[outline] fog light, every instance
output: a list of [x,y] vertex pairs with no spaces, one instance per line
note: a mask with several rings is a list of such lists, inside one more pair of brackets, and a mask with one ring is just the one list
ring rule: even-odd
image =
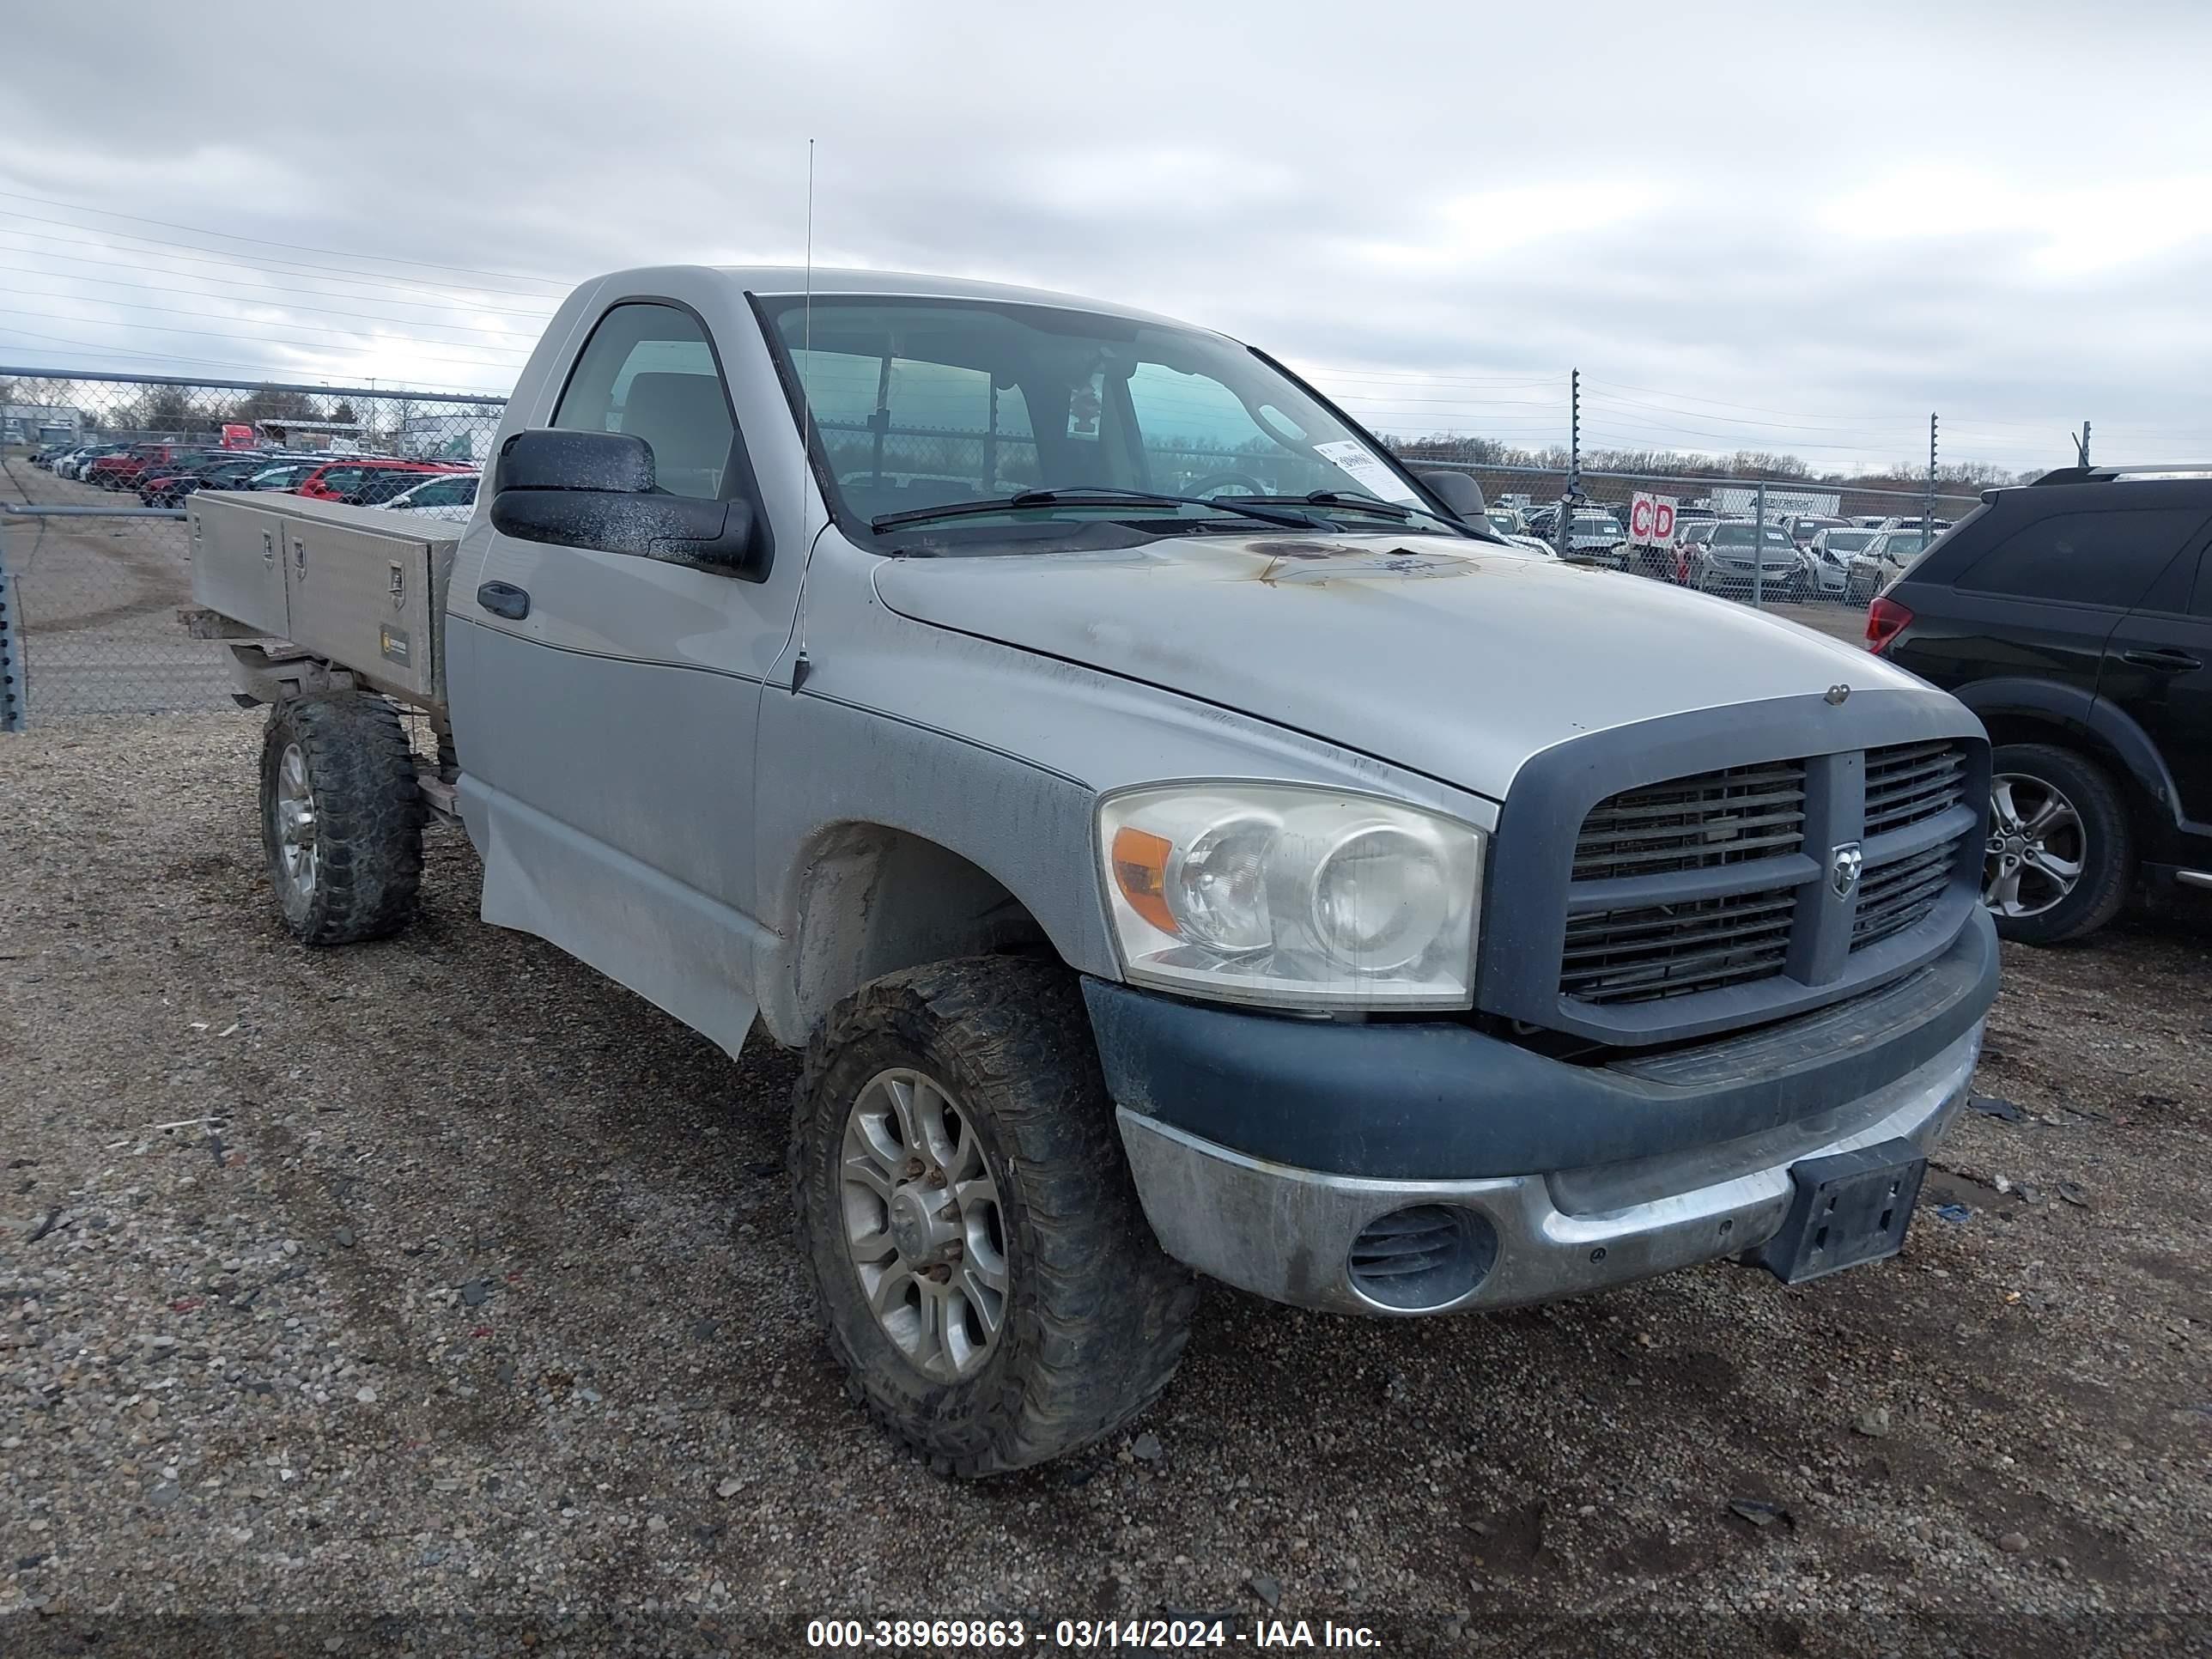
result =
[[1356,1291],[1379,1306],[1395,1311],[1415,1312],[1440,1308],[1461,1299],[1480,1285],[1493,1267],[1498,1251],[1497,1235],[1487,1218],[1474,1211],[1428,1203],[1390,1212],[1370,1221],[1354,1239],[1348,1257],[1348,1276]]

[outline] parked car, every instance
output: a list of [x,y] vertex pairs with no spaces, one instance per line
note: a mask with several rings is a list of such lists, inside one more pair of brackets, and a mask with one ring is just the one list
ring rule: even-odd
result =
[[1725,520],[1694,525],[1681,536],[1682,557],[1678,566],[1686,584],[1704,592],[1748,595],[1756,590],[1759,597],[1784,602],[1802,595],[1805,570],[1795,548],[1779,524],[1767,524],[1762,532],[1748,520]]
[[1848,597],[1850,556],[1862,550],[1880,532],[1859,528],[1832,527],[1818,532],[1805,551],[1808,595]]
[[86,446],[70,453],[56,465],[56,475],[80,482],[84,481],[93,462],[106,456],[124,453],[130,446],[112,442]]
[[107,489],[135,489],[149,468],[179,471],[210,454],[203,447],[176,442],[137,443],[93,461],[85,474],[86,481]]
[[92,462],[106,456],[123,453],[129,446],[114,443],[85,445],[68,453],[55,464],[54,471],[58,476],[82,482]]
[[1613,514],[1602,509],[1576,508],[1568,521],[1566,546],[1563,556],[1570,562],[1623,570],[1628,564],[1626,526]]
[[1881,531],[1873,535],[1861,550],[1850,556],[1846,582],[1847,598],[1853,603],[1869,603],[1887,582],[1895,578],[1927,544],[1918,531]]
[[1848,528],[1845,520],[1833,516],[1804,514],[1787,516],[1780,522],[1793,544],[1801,550],[1808,548],[1817,535],[1824,530]]
[[280,459],[252,474],[241,483],[233,487],[250,490],[288,491],[294,489],[300,483],[328,465],[328,458],[312,457],[300,459]]
[[[394,933],[415,902],[426,818],[460,822],[480,853],[482,916],[565,947],[726,1048],[770,1040],[803,1049],[787,1149],[793,1259],[828,1355],[873,1416],[943,1472],[988,1476],[1109,1440],[1168,1387],[1192,1325],[1195,1271],[1280,1302],[1356,1315],[1424,1316],[1540,1302],[1736,1257],[1794,1283],[1895,1253],[1934,1146],[1964,1105],[1999,966],[1978,887],[1989,777],[1981,727],[1953,698],[1832,638],[1653,584],[1610,604],[1590,574],[1501,544],[1465,473],[1416,474],[1261,353],[1152,315],[973,281],[672,266],[594,278],[562,305],[521,374],[494,443],[499,474],[457,544],[399,513],[279,496],[192,498],[194,598],[230,620],[240,695],[270,706],[258,777],[265,862],[284,927],[317,947]],[[1127,382],[1010,487],[969,441],[969,499],[901,508],[852,470],[958,371],[1068,405],[1107,361]],[[1249,422],[1214,434],[1268,494],[1156,492],[1196,404]],[[888,404],[873,434],[831,424],[850,386],[793,372],[805,348],[859,360]],[[1863,780],[1942,756],[1903,834],[1877,829]],[[394,700],[425,712],[441,743],[410,747]],[[271,516],[294,556],[269,559]]]
[[1519,510],[1492,502],[1485,514],[1492,528],[1504,537],[1527,534],[1527,521]]
[[349,504],[362,506],[380,506],[421,485],[427,479],[436,479],[460,476],[449,473],[429,472],[405,467],[373,469],[343,496]]
[[343,457],[329,459],[293,487],[294,492],[314,499],[343,501],[362,489],[373,475],[399,474],[419,477],[449,472],[456,469],[430,464],[388,459]]
[[171,508],[199,489],[235,489],[243,487],[245,481],[266,467],[264,459],[257,455],[240,456],[234,453],[221,459],[202,459],[176,473],[164,474],[149,470],[143,477],[137,490],[142,504]]
[[381,504],[390,510],[417,513],[425,517],[465,523],[472,516],[481,475],[468,473],[434,477],[412,484]]
[[2070,468],[2048,474],[2031,485],[1992,490],[1872,603],[1867,641],[1881,656],[1955,694],[1979,715],[1996,748],[1984,896],[2005,937],[2039,945],[2080,938],[2106,923],[2136,890],[2212,890],[2212,475],[2140,477],[2128,468]]

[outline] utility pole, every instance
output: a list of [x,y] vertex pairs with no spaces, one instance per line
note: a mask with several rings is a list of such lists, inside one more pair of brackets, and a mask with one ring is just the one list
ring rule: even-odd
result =
[[1753,586],[1752,601],[1755,609],[1764,609],[1763,570],[1765,544],[1764,536],[1767,514],[1767,481],[1763,477],[1757,483],[1752,556]]
[[1930,430],[1928,472],[1923,522],[1921,527],[1923,543],[1933,536],[1934,509],[1938,459],[1938,422],[1936,414],[1931,411],[1929,427]]
[[2091,422],[2085,418],[2080,436],[2074,441],[2077,450],[2077,465],[2085,469],[2090,465],[2090,450]]
[[1565,489],[1555,515],[1553,528],[1554,548],[1559,556],[1565,559],[1569,550],[1572,506],[1581,499],[1579,455],[1579,370],[1571,370],[1570,393],[1570,437],[1568,469]]

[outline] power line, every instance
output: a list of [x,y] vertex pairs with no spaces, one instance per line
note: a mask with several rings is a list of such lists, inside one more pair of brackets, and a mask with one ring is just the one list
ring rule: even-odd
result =
[[[0,216],[79,230],[92,230],[110,240],[77,245],[103,246],[122,242],[144,243],[155,249],[177,250],[160,257],[246,268],[261,267],[302,276],[328,273],[341,280],[405,288],[418,291],[443,289],[457,292],[477,292],[507,298],[550,298],[471,284],[438,282],[425,278],[405,278],[392,274],[356,271],[346,267],[269,258],[186,244],[21,213],[18,210],[0,208]],[[12,227],[1,227],[14,234],[69,242],[76,240],[52,237],[45,233],[18,230]],[[123,247],[121,252],[139,251]]]
[[[0,314],[27,317],[43,321],[71,323],[89,321],[107,327],[135,328],[146,332],[166,335],[185,335],[236,342],[261,336],[243,337],[225,331],[190,329],[169,325],[110,321],[101,318],[64,315],[0,306]],[[445,356],[419,351],[412,354],[421,361],[446,363],[482,372],[496,372],[504,368],[511,371],[517,366]],[[272,345],[319,351],[328,356],[343,356],[346,349],[298,341],[270,340]],[[385,343],[407,347],[414,344],[402,337],[394,337]],[[364,355],[356,350],[355,356]]]
[[[1628,408],[1650,410],[1691,419],[1756,427],[1770,430],[1801,430],[1816,432],[1890,430],[1886,422],[1870,425],[1834,421],[1805,423],[1775,421],[1755,421],[1743,417],[1611,396],[1601,404],[1593,399],[1593,407],[1608,407],[1624,414]],[[1913,429],[1917,434],[1917,426],[1902,422],[1897,423],[1897,429]]]
[[[0,325],[0,332],[105,356],[123,356],[136,364],[149,359],[228,370],[267,380],[270,378],[270,365],[189,356],[106,345],[27,330],[10,325]],[[480,397],[489,402],[502,401],[506,394],[452,384],[421,382],[406,388],[394,388],[389,395],[404,398],[408,391],[455,392]],[[88,375],[72,368],[30,369],[28,375],[66,381],[96,380],[105,378],[98,374]],[[320,375],[326,372],[319,367],[301,371],[304,374]]]
[[[216,265],[226,272],[246,272],[260,280],[271,291],[348,299],[362,303],[432,307],[528,318],[543,321],[554,314],[551,311],[488,305],[476,300],[444,297],[416,300],[335,292],[327,288],[295,288],[267,283],[268,270],[243,260],[213,257],[202,261],[180,255],[133,249],[118,251],[157,260]],[[149,269],[145,264],[131,260],[60,253],[43,248],[19,248],[0,244],[0,251],[20,252],[35,258],[137,271]],[[331,276],[314,279],[331,284],[378,285],[399,288],[411,293],[436,292],[430,284],[388,283],[374,276]],[[104,247],[111,245],[72,240],[0,224],[0,236],[23,237],[83,247]],[[10,268],[81,281],[112,281],[25,266]],[[187,271],[157,269],[158,274],[183,276],[194,282],[214,283],[219,279]],[[456,289],[455,294],[477,291]],[[298,274],[279,270],[278,275]]]
[[[135,362],[150,358],[159,361],[191,364],[200,367],[238,370],[266,375],[269,366],[139,350],[136,348],[114,347],[27,330],[10,325],[0,325],[0,331],[20,337],[86,350],[100,355],[127,356]],[[86,378],[66,369],[38,370],[39,374],[65,380]]]
[[[526,349],[508,347],[471,348],[458,342],[421,342],[406,334],[377,335],[309,324],[302,325],[104,299],[100,297],[27,294],[16,297],[62,297],[84,304],[180,315],[198,319],[234,321],[257,331],[252,337],[259,337],[264,331],[276,330],[319,334],[361,341],[372,345],[386,345],[396,341],[410,343],[447,346],[458,350],[480,349],[526,356]],[[63,320],[95,320],[112,325],[144,328],[151,331],[202,332],[205,331],[173,329],[167,324],[139,324],[123,319],[63,317]],[[493,368],[514,366],[511,363],[467,358],[447,358],[443,361]],[[14,314],[46,316],[53,320],[55,313],[17,310]]]
[[[525,350],[539,337],[465,323],[443,323],[417,319],[399,319],[331,307],[302,305],[283,300],[267,300],[153,284],[136,284],[115,279],[82,277],[66,273],[52,273],[0,263],[0,270],[27,270],[30,274],[57,275],[68,281],[125,287],[134,291],[177,295],[228,301],[237,306],[337,316],[408,328],[437,328],[471,334],[478,337],[526,342]],[[24,297],[65,298],[100,305],[118,306],[245,321],[257,321],[249,318],[233,318],[233,313],[191,312],[65,291],[15,289]]]
[[[66,211],[118,219],[228,240],[340,258],[490,277],[499,280],[532,283],[563,289],[573,285],[562,280],[519,273],[491,271],[449,264],[289,243],[212,229],[1,190],[0,198],[28,202]],[[67,224],[70,221],[41,221]],[[99,228],[94,226],[79,226],[82,228]]]

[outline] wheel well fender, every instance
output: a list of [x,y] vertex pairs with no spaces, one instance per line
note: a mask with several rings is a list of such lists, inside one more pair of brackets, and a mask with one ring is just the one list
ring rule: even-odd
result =
[[915,833],[873,823],[844,822],[823,828],[800,853],[794,866],[800,873],[792,915],[794,927],[781,985],[763,987],[761,1017],[778,1042],[802,1043],[839,1001],[871,980],[905,968],[961,957],[1007,953],[1060,954],[1036,914],[998,878],[960,854]]
[[1960,688],[1954,693],[1984,722],[1994,746],[2013,743],[2060,742],[2087,753],[2112,770],[2138,810],[2158,812],[2179,826],[2183,821],[2179,788],[2154,742],[2126,712],[2081,687],[2046,680],[2017,678],[1978,681]]

